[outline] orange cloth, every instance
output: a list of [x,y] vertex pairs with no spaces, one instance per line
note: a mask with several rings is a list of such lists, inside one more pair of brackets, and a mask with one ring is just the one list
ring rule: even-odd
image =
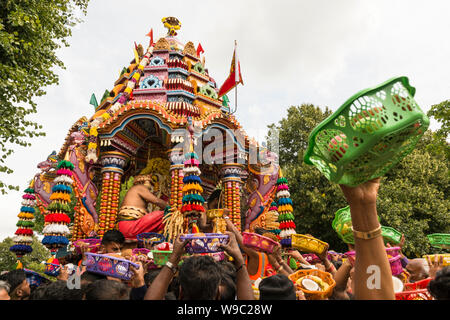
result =
[[121,221],[118,223],[118,227],[119,231],[123,234],[126,239],[136,239],[136,236],[141,233],[152,232],[158,232],[163,230],[164,226],[162,220],[164,215],[164,211],[155,211],[148,214],[137,220]]
[[[268,269],[271,267],[269,263],[268,258],[266,253],[258,252],[257,251],[259,260],[258,263],[258,268],[257,272],[253,275],[249,274],[249,277],[252,282],[256,281],[258,278],[262,278],[266,276],[267,274]],[[248,266],[248,258],[247,256],[246,263]]]

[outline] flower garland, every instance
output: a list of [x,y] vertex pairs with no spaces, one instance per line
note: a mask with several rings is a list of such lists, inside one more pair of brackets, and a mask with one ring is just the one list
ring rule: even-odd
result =
[[276,235],[279,241],[280,236],[279,236],[281,231],[280,228],[280,223],[278,222],[279,216],[277,205],[277,204],[274,200],[270,205],[269,209],[266,214],[265,220],[265,226],[268,231]]
[[279,215],[277,220],[281,223],[279,227],[281,231],[279,236],[283,239],[288,239],[292,234],[296,234],[296,226],[294,222],[293,208],[293,204],[290,198],[289,188],[287,184],[287,179],[281,176],[276,183],[277,186],[278,210]]
[[21,203],[22,207],[18,216],[19,220],[16,225],[18,228],[15,233],[15,236],[13,237],[14,245],[10,247],[10,251],[15,253],[18,259],[17,268],[23,268],[21,261],[23,255],[27,254],[32,252],[31,244],[33,240],[33,232],[34,222],[33,222],[35,210],[34,207],[36,204],[35,200],[36,200],[34,193],[35,193],[34,189],[30,186],[23,192],[26,193],[22,196],[23,200]]
[[89,163],[96,163],[98,159],[97,154],[97,150],[98,144],[97,140],[98,134],[98,128],[100,124],[107,120],[124,105],[129,101],[132,92],[139,80],[144,71],[145,66],[147,66],[150,60],[154,48],[152,45],[148,50],[139,64],[136,71],[132,77],[127,83],[127,86],[124,91],[120,97],[109,109],[109,110],[103,113],[92,121],[90,125],[89,133],[87,154],[84,160]]
[[[49,199],[53,201],[47,207],[48,214],[44,218],[45,223],[43,231],[44,235],[42,242],[51,252],[53,256],[55,255],[57,250],[62,247],[68,245],[69,241],[66,236],[71,234],[67,225],[71,222],[70,218],[67,214],[71,212],[70,204],[71,198],[71,194],[73,190],[71,185],[73,181],[71,177],[74,166],[69,160],[63,160],[58,163],[57,170],[58,177],[54,180],[57,184],[53,185],[51,198]],[[54,257],[53,257],[47,263],[53,264]],[[52,275],[51,272],[47,274]]]
[[[183,194],[181,212],[185,216],[185,222],[188,215],[197,215],[202,212],[205,212],[203,205],[205,201],[201,194],[203,193],[203,189],[201,186],[201,180],[200,176],[201,172],[199,168],[199,162],[197,154],[194,152],[192,143],[190,144],[190,152],[185,154],[185,158],[183,172],[184,176],[183,181],[183,188],[182,190]],[[198,233],[199,231],[198,227],[195,222],[192,225],[192,230],[184,230],[190,233]],[[185,225],[185,229],[189,227]]]

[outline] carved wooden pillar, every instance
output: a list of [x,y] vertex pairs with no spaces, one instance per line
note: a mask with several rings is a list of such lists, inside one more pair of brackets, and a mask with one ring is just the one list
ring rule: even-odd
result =
[[101,171],[102,175],[102,187],[99,222],[97,233],[102,237],[106,231],[114,229],[119,207],[119,196],[121,179],[124,172],[123,169],[128,160],[128,156],[126,154],[116,151],[110,151],[102,154],[100,162],[103,167]]
[[241,231],[241,215],[240,192],[242,183],[241,176],[242,171],[244,167],[240,164],[236,163],[228,163],[221,166],[221,174],[223,185],[223,203],[224,207],[231,210],[231,215],[230,219],[235,226]]
[[168,151],[169,155],[169,158],[171,162],[170,172],[171,176],[171,188],[169,204],[172,208],[181,209],[182,204],[183,174],[183,148],[175,148],[177,149],[172,149]]

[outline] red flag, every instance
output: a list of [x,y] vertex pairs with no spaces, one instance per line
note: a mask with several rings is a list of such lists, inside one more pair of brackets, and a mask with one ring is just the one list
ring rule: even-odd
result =
[[202,47],[200,43],[199,44],[197,48],[197,57],[199,57],[200,53],[204,53],[204,49]]
[[154,45],[153,38],[153,29],[149,30],[151,31],[145,36],[149,36],[150,38],[150,42],[149,46],[153,46]]
[[[218,96],[220,97],[227,93],[232,89],[238,85],[239,83],[243,84],[243,82],[240,67],[240,63],[238,59],[237,60],[236,49],[236,43],[235,45],[235,49],[234,51],[230,69],[230,73],[228,77],[220,88]],[[237,73],[236,71],[237,68]]]

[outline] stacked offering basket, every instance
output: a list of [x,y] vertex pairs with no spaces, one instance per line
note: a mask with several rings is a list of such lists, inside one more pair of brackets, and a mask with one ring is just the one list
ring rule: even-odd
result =
[[316,238],[300,234],[293,234],[292,236],[291,234],[292,243],[292,247],[297,249],[303,252],[313,253],[317,254],[321,254],[328,248],[328,244]]
[[[350,207],[349,206],[340,209],[335,213],[335,217],[332,223],[332,227],[343,241],[348,244],[354,244],[354,238],[353,233],[351,228],[352,224],[350,211]],[[382,235],[385,243],[395,244],[399,244],[402,237],[402,233],[391,227],[382,226]]]
[[258,251],[262,251],[268,253],[272,253],[274,249],[278,244],[278,243],[273,240],[269,238],[255,233],[244,232],[242,233],[243,237],[243,242],[245,246],[250,247]]
[[[288,277],[294,284],[294,286],[303,291],[307,300],[318,300],[325,299],[331,296],[333,290],[336,285],[336,283],[330,273],[315,269],[311,269],[307,270],[299,270],[292,274]],[[311,291],[304,288],[296,284],[297,280],[298,280],[302,277],[309,275],[316,276],[329,285],[328,289],[321,291]]]
[[317,126],[310,134],[308,148],[304,157],[305,163],[316,166],[330,181],[344,185],[355,186],[375,178],[382,176],[414,149],[415,145],[428,128],[429,120],[419,107],[414,99],[415,89],[409,85],[409,80],[405,77],[398,77],[390,80],[376,87],[361,91],[350,98],[334,113]]
[[192,234],[186,234],[180,236],[180,240],[184,241],[185,240],[189,240],[186,246],[186,252],[190,254],[197,253],[211,253],[219,251],[224,251],[220,248],[219,244],[227,244],[229,240],[229,236],[225,234],[215,233],[208,233],[204,234],[198,233]]
[[172,253],[172,251],[156,250],[152,250],[151,252],[153,256],[153,260],[155,264],[161,266],[165,265],[169,258]]
[[431,279],[429,278],[417,282],[411,283],[405,283],[403,292],[400,292],[395,294],[396,300],[431,300],[433,299],[430,293],[428,292],[427,287]]
[[149,232],[147,233],[142,233],[137,235],[136,237],[138,241],[138,247],[150,249],[151,250],[153,246],[163,242],[167,240],[165,238],[162,234]]
[[139,265],[125,259],[115,257],[102,254],[96,254],[88,252],[86,255],[86,267],[87,271],[108,276],[118,278],[127,281],[131,279],[133,274],[130,268],[132,266],[137,269],[139,269]]
[[81,254],[80,244],[83,243],[87,243],[88,245],[88,252],[97,253],[99,247],[101,243],[101,239],[89,238],[87,239],[80,239],[74,242],[73,244],[77,253]]
[[450,234],[435,233],[437,234],[433,234],[427,235],[427,236],[432,246],[432,247],[436,248],[445,249],[450,249]]
[[[387,248],[385,249],[388,256],[388,259],[390,264],[392,275],[396,276],[400,274],[404,271],[403,270],[401,262],[400,247],[390,247],[392,248]],[[350,256],[355,257],[355,251],[350,251],[345,253],[345,256]]]
[[435,255],[424,255],[423,258],[427,259],[427,257],[431,257],[430,258],[433,263],[436,255],[436,259],[440,259],[441,256],[443,259],[442,266],[450,266],[450,254],[437,254]]

